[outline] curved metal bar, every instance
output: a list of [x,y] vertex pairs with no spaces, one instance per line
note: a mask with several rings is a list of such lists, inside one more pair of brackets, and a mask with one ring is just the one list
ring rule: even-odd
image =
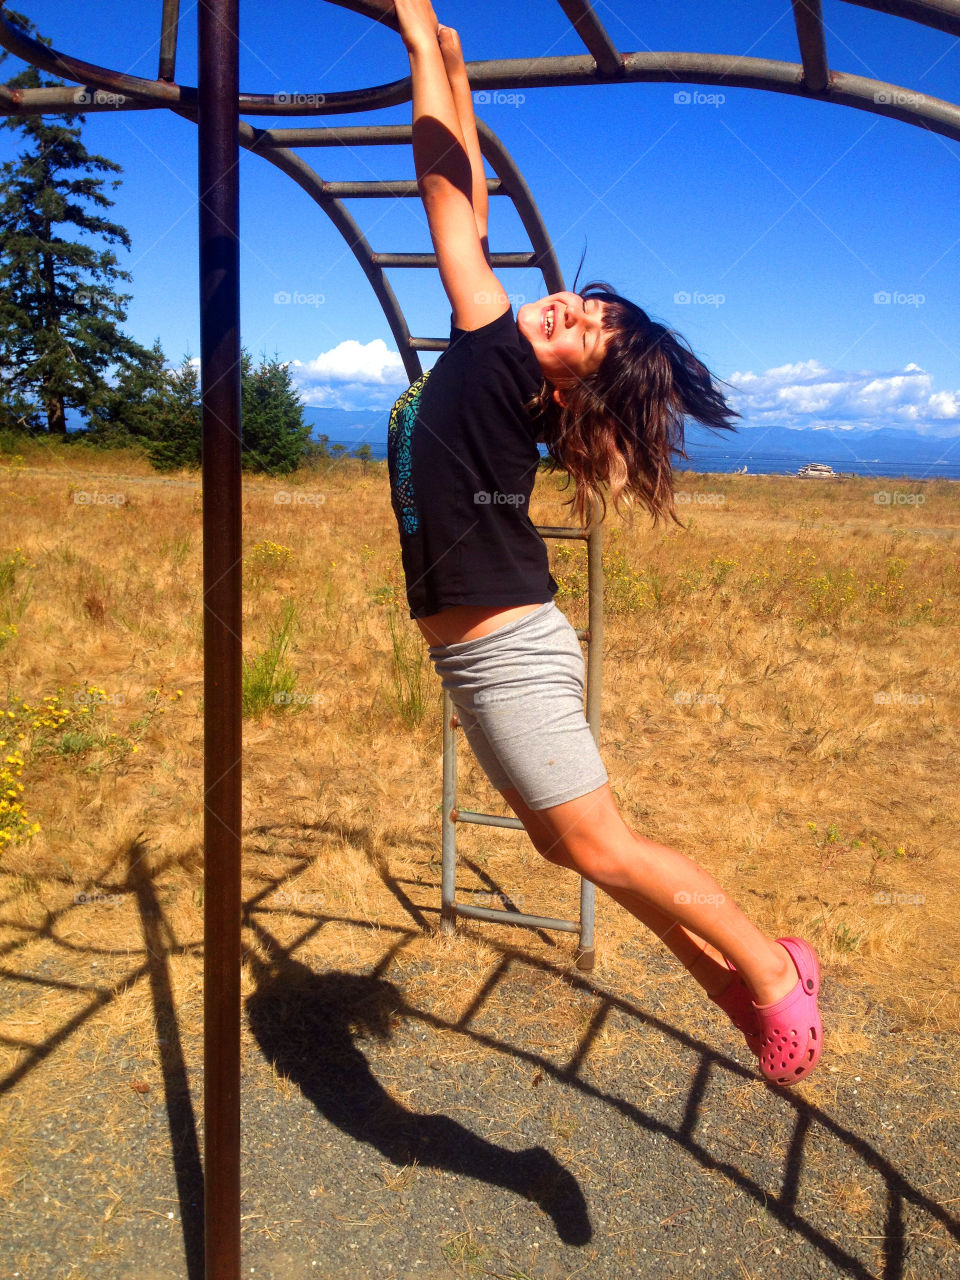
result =
[[421,376],[422,368],[419,358],[411,347],[410,333],[397,299],[381,267],[376,263],[370,246],[356,222],[339,201],[327,193],[322,178],[299,157],[287,149],[274,146],[263,148],[260,144],[260,132],[242,120],[239,125],[239,142],[244,148],[261,156],[292,178],[324,211],[345,240],[364,272],[386,317],[402,360],[407,377],[411,383]]
[[949,101],[917,93],[899,86],[835,72],[830,72],[830,93],[821,96],[818,100],[852,107],[905,122],[960,141],[960,106]]
[[[81,113],[86,114],[109,110],[129,111],[156,109],[168,104],[148,102],[92,86],[23,90],[11,90],[8,86],[0,85],[0,115],[22,116],[56,114],[66,116]],[[196,119],[195,111],[191,118]]]
[[[844,0],[846,2],[919,22],[955,35],[960,35],[960,0]],[[582,0],[558,0],[600,67],[606,69],[594,46],[577,24],[577,14],[585,12],[586,22],[593,24],[601,33],[599,40],[609,45],[615,56],[619,56],[592,10],[592,6]],[[397,29],[390,0],[329,0],[333,3]]]
[[845,2],[921,23],[960,37],[960,0],[845,0]]
[[[960,141],[960,105],[911,91],[905,87],[840,72],[830,72],[825,93],[813,95],[805,84],[803,65],[767,59],[747,59],[734,55],[658,52],[624,54],[624,71],[615,78],[597,72],[592,58],[582,56],[469,63],[470,84],[475,88],[546,87],[600,83],[683,82],[763,89],[848,106],[911,123]],[[318,115],[370,110],[410,101],[410,83],[408,78],[374,88],[324,95],[240,95],[240,109],[247,114]],[[0,114],[33,114],[75,110],[75,90],[67,89],[4,90],[0,95]],[[142,106],[186,107],[190,116],[195,114],[195,90],[155,81],[136,80],[136,86],[160,86],[155,102],[146,90],[136,89]],[[62,73],[72,60],[50,63],[47,57],[60,57],[23,34],[0,15],[0,43],[18,56],[26,58],[25,40],[40,51],[45,69],[53,65]],[[95,74],[75,75],[92,86],[123,95],[131,92],[128,82],[134,79],[79,63]],[[109,110],[130,105],[92,101],[84,110]]]
[[197,90],[193,88],[187,90],[160,80],[148,80],[122,73],[71,57],[41,43],[0,13],[0,44],[20,59],[52,74],[108,91],[142,98],[151,105],[173,105],[181,102],[184,94],[192,95],[192,101],[196,104]]
[[482,153],[488,159],[512,199],[536,255],[534,265],[541,269],[549,293],[561,292],[565,287],[553,245],[527,183],[499,138],[483,121],[477,120],[477,131]]
[[588,0],[557,0],[578,35],[595,60],[598,68],[605,74],[618,77],[622,69],[622,57],[599,20]]
[[821,0],[793,0],[793,12],[804,70],[804,82],[811,93],[822,93],[829,85],[829,71],[824,34]]
[[399,29],[392,0],[329,0],[334,4],[360,14],[389,27],[395,31]]
[[[0,45],[24,61],[52,74],[120,96],[137,98],[142,106],[189,106],[196,111],[197,88],[136,77],[78,59],[41,43],[29,35],[0,12]],[[249,114],[287,115],[332,114],[397,105],[410,100],[410,76],[401,80],[372,88],[328,94],[316,93],[309,94],[287,93],[263,94],[239,93],[240,111]],[[56,90],[29,90],[22,92],[33,95],[34,114],[45,100],[36,96]],[[13,91],[11,97],[18,101],[18,91]]]

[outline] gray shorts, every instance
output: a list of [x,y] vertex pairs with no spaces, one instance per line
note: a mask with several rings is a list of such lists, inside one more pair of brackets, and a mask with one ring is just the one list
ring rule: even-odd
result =
[[608,776],[583,711],[586,663],[575,629],[552,601],[484,636],[451,645],[429,646],[429,657],[452,701],[471,748],[488,779],[497,790],[516,788],[529,808],[541,810],[587,794],[608,782]]

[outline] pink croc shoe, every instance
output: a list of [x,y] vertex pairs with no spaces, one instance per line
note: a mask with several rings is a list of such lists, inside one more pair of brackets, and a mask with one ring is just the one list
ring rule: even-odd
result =
[[776,939],[790,954],[798,973],[799,980],[794,988],[778,1001],[770,1005],[754,1006],[759,1021],[761,1042],[758,1052],[760,1071],[768,1081],[782,1085],[792,1085],[807,1077],[818,1064],[822,1047],[822,1025],[816,1000],[820,984],[820,971],[817,957],[812,947],[800,938],[788,937]]
[[736,1027],[743,1034],[752,1053],[759,1056],[762,1046],[762,1040],[759,1017],[749,989],[734,965],[728,958],[724,957],[727,965],[733,976],[728,986],[721,993],[708,997],[729,1016]]

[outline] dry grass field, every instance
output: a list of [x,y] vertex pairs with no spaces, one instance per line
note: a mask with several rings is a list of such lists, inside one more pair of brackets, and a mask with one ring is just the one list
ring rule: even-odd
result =
[[[611,511],[604,528],[606,631],[601,748],[622,813],[633,829],[699,860],[767,933],[805,935],[817,945],[825,973],[856,983],[911,1036],[960,1031],[960,968],[953,938],[960,892],[956,766],[960,745],[960,508],[956,483],[858,479],[680,475],[682,529],[623,524]],[[157,1025],[145,978],[148,946],[165,950],[180,1035],[197,1035],[202,1017],[202,744],[201,492],[195,474],[162,478],[128,454],[28,448],[0,459],[0,942],[3,986],[17,997],[0,1021],[7,1132],[0,1168],[0,1199],[13,1194],[29,1163],[32,1134],[120,1037],[134,1047],[131,1071],[150,1085],[158,1060]],[[244,652],[249,674],[244,734],[245,993],[271,955],[265,936],[313,969],[369,970],[402,941],[407,957],[434,960],[416,991],[439,1016],[455,1018],[496,962],[501,944],[571,973],[575,937],[463,924],[454,941],[438,935],[442,695],[418,631],[408,618],[385,464],[344,461],[282,480],[244,478]],[[538,913],[575,914],[576,882],[541,861],[522,832],[461,827],[460,895],[499,893]],[[596,976],[628,987],[658,943],[598,894]],[[823,1067],[803,1089],[826,1097],[832,1072],[869,1069],[867,1027],[829,1026]],[[578,627],[586,624],[586,556],[581,544],[550,543],[559,604]],[[460,805],[506,813],[461,740]],[[540,476],[531,514],[537,524],[570,523],[559,478]],[[568,1016],[559,998],[516,1012],[555,1036]],[[700,994],[680,978],[664,997],[676,1019]],[[156,906],[152,941],[142,908],[147,894]]]

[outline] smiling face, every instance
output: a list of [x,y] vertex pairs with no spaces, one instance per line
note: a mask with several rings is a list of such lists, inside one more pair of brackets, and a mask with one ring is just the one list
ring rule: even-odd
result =
[[533,347],[544,378],[556,388],[553,396],[560,401],[558,391],[575,386],[578,381],[597,370],[605,354],[611,331],[602,328],[605,303],[596,298],[583,299],[575,293],[564,292],[551,295],[536,302],[523,305],[517,313],[517,326]]

